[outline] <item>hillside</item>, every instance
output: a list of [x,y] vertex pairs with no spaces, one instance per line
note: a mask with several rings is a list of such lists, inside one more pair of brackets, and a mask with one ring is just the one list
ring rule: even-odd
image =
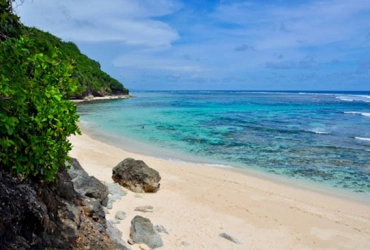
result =
[[93,60],[81,53],[78,47],[72,42],[64,42],[59,38],[47,32],[42,31],[36,28],[24,27],[24,32],[28,37],[34,41],[34,46],[38,53],[42,53],[45,55],[51,55],[56,47],[60,52],[59,60],[60,58],[66,62],[72,63],[74,67],[72,76],[78,83],[79,87],[74,94],[75,97],[81,97],[90,94],[97,96],[103,96],[111,94],[128,94],[129,91],[119,82],[101,70],[100,62]]

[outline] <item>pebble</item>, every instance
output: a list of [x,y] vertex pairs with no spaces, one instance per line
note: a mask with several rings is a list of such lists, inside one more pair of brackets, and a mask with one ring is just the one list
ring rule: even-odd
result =
[[152,213],[154,208],[153,207],[153,206],[148,205],[146,206],[140,206],[135,208],[135,211],[145,212],[144,213],[150,212]]
[[115,219],[120,220],[124,220],[126,217],[126,213],[123,211],[117,211],[116,216],[115,214]]

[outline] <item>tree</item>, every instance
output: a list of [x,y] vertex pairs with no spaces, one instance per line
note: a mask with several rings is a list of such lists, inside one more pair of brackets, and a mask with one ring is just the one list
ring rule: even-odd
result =
[[[53,180],[60,167],[69,159],[68,154],[72,146],[67,139],[71,134],[80,133],[77,123],[78,117],[75,106],[67,97],[75,92],[78,87],[77,82],[71,77],[73,70],[72,62],[68,63],[63,60],[58,49],[52,47],[49,56],[38,52],[34,41],[28,37],[9,38],[19,23],[13,23],[14,20],[18,21],[11,12],[10,1],[0,0],[0,21],[1,26],[0,30],[2,37],[7,38],[0,42],[0,167],[15,171],[25,177],[29,177],[47,181]],[[8,26],[4,28],[3,25],[14,25],[14,29]]]

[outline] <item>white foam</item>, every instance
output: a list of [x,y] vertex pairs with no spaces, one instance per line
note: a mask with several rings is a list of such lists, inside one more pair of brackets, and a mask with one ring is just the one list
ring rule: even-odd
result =
[[344,112],[344,114],[349,114],[360,115],[368,117],[370,117],[370,113],[366,112],[358,112],[354,111],[350,111],[348,112]]
[[335,97],[338,99],[344,101],[350,102],[359,101],[366,102],[370,102],[370,96],[368,95],[339,95]]
[[308,131],[316,134],[331,134],[329,132],[321,130],[322,129],[313,129]]
[[365,141],[370,141],[370,138],[360,137],[355,137],[355,139]]

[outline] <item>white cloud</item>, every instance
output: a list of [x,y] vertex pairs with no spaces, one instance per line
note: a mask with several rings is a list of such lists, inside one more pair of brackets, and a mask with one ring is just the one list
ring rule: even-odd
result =
[[188,72],[203,72],[208,70],[203,68],[199,65],[190,63],[184,59],[179,59],[181,58],[176,59],[163,57],[152,55],[127,54],[127,55],[120,56],[113,60],[113,64],[117,67],[128,68],[140,69],[145,70],[158,70],[167,71]]
[[25,1],[22,6],[18,7],[17,11],[21,17],[22,22],[30,26],[34,26],[52,33],[66,40],[71,40],[77,42],[92,42],[119,41],[129,44],[151,46],[170,46],[173,41],[179,39],[178,33],[166,23],[153,19],[174,13],[182,6],[172,0],[144,0],[140,1],[122,0],[100,1],[102,0],[82,0],[78,1],[66,0],[62,1],[52,0],[35,0],[33,1]]
[[288,5],[258,4],[247,2],[240,2],[220,5],[213,15],[216,19],[226,23],[232,23],[241,25],[245,36],[250,40],[257,49],[278,49],[293,48],[305,46],[319,46],[339,42],[348,41],[357,42],[353,40],[359,38],[369,31],[370,27],[369,17],[370,11],[370,1],[366,0],[328,0],[324,1],[311,1],[301,4],[293,3]]
[[[222,82],[233,83],[240,88],[247,82],[268,87],[273,80],[284,79],[280,82],[297,82],[297,76],[314,81],[321,81],[320,76],[332,71],[332,79],[338,76],[341,71],[356,70],[358,60],[368,61],[370,35],[370,0],[320,0],[298,1],[278,1],[238,0],[222,1],[218,4],[213,1],[200,1],[195,5],[185,1],[181,4],[173,0],[113,0],[104,2],[100,0],[59,1],[55,0],[27,0],[18,10],[22,20],[27,25],[36,26],[63,38],[77,43],[85,53],[99,56],[103,55],[106,68],[111,67],[111,71],[125,77],[125,82],[148,82],[155,81],[163,83],[168,80],[181,82],[198,80],[217,85]],[[152,75],[144,80],[139,77],[143,71]],[[342,62],[337,64],[327,64],[334,59]],[[107,50],[111,53],[96,53]],[[281,77],[274,75],[278,71]]]

